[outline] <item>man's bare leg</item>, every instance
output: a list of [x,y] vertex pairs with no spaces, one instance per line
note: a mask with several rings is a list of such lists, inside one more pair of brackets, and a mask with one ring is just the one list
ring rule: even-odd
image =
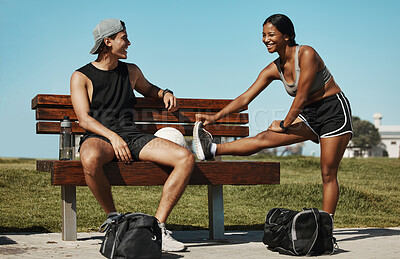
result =
[[189,150],[167,140],[160,138],[155,138],[144,146],[139,155],[139,159],[143,161],[150,161],[162,165],[172,167],[173,169],[166,181],[164,185],[159,205],[155,217],[159,220],[162,233],[162,250],[169,252],[186,250],[187,248],[184,244],[174,239],[164,225],[170,213],[177,203],[184,191],[190,178],[191,173],[193,169],[195,160],[193,155]]
[[107,142],[101,139],[93,137],[85,140],[80,149],[81,162],[84,170],[86,183],[93,194],[103,209],[107,214],[111,212],[116,212],[116,210],[112,196],[110,183],[104,172],[103,166],[111,161],[115,158],[114,151],[111,145]]
[[173,170],[166,181],[164,185],[160,202],[155,217],[162,223],[164,223],[174,207],[177,203],[184,191],[190,178],[191,173],[194,167],[195,157],[189,150],[167,140],[160,138],[154,139],[144,146],[139,155],[139,159],[142,161],[150,161],[162,165],[172,167]]

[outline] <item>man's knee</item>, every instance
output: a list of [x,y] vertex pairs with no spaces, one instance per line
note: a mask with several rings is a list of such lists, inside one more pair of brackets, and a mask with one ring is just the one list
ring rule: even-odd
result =
[[105,163],[106,160],[104,156],[99,152],[95,151],[90,151],[92,152],[85,152],[85,153],[81,155],[81,161],[84,171],[84,173],[93,176],[101,169]]
[[185,148],[180,148],[182,149],[177,150],[177,155],[176,153],[177,159],[177,163],[186,165],[191,166],[193,166],[195,161],[195,159],[194,154],[189,151],[189,150]]

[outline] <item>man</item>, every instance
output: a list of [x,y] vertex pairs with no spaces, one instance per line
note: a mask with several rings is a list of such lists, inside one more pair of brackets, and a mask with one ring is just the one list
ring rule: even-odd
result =
[[133,89],[147,97],[152,97],[164,102],[165,108],[172,112],[178,110],[176,98],[171,91],[167,89],[163,90],[147,81],[137,65],[118,61],[127,58],[127,49],[130,44],[124,22],[116,19],[108,19],[100,22],[95,28],[93,32],[95,44],[90,53],[98,55],[96,60],[82,67],[72,74],[70,86],[72,103],[80,125],[86,132],[81,139],[80,148],[80,155],[85,175],[86,183],[105,212],[111,217],[118,215],[113,201],[110,184],[103,170],[104,165],[115,159],[129,163],[136,160],[153,162],[174,168],[164,185],[162,195],[155,217],[159,220],[162,231],[162,251],[182,251],[186,249],[184,245],[171,237],[170,232],[165,227],[165,221],[184,191],[194,166],[194,156],[189,150],[167,140],[158,138],[153,135],[140,132],[137,128],[134,121],[134,107],[136,100]]

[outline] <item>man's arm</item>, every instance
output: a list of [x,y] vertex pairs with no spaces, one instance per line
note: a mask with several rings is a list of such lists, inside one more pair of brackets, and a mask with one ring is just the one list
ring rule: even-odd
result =
[[168,111],[172,112],[176,111],[179,107],[178,106],[176,97],[169,91],[163,90],[149,82],[144,76],[142,72],[139,67],[133,64],[128,64],[129,76],[132,88],[137,91],[141,94],[146,97],[150,97],[164,101],[165,107]]
[[87,84],[91,83],[89,79],[83,74],[79,72],[74,72],[71,77],[70,84],[71,99],[74,109],[76,115],[79,121],[79,125],[86,130],[105,137],[110,140],[114,150],[116,156],[118,160],[128,162],[132,161],[131,153],[126,143],[114,132],[110,130],[104,126],[99,122],[89,115],[90,106],[87,88]]

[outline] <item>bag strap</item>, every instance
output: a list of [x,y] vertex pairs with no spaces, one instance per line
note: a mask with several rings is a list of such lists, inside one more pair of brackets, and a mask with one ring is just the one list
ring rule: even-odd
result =
[[318,209],[314,208],[309,209],[312,211],[315,218],[316,224],[316,228],[312,236],[306,246],[304,248],[303,247],[302,254],[308,255],[310,252],[317,238],[320,224],[321,218],[321,216]]
[[119,214],[108,218],[103,222],[99,228],[99,232],[103,233],[104,232],[105,232],[110,228],[112,224],[118,221],[125,216],[123,215],[125,214]]
[[271,224],[279,225],[276,222],[277,218],[281,217],[282,215],[282,222],[280,222],[281,225],[285,224],[291,220],[292,220],[293,216],[299,212],[297,211],[295,211],[286,209],[276,208],[275,210],[269,218],[267,216],[268,222],[266,223]]
[[128,220],[132,219],[135,221],[134,228],[153,227],[157,220],[154,216],[151,216],[147,214],[141,213],[128,213],[126,214],[125,215],[125,219]]
[[274,222],[275,222],[277,218],[281,215],[282,211],[282,210],[278,208],[276,209],[275,210],[269,218],[268,220],[269,222],[267,223]]

